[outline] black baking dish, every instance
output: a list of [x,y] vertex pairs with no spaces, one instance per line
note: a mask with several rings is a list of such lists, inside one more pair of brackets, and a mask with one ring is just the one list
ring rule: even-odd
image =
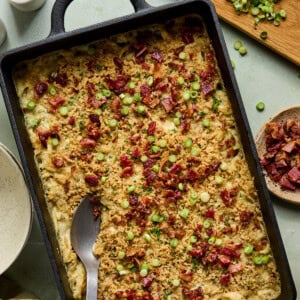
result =
[[50,216],[48,212],[41,183],[36,166],[30,140],[25,127],[23,113],[18,100],[12,77],[12,69],[19,62],[36,57],[49,52],[86,43],[119,33],[135,29],[148,24],[167,21],[172,18],[193,13],[199,14],[203,19],[215,51],[221,73],[228,95],[231,100],[236,121],[238,125],[247,160],[258,192],[262,212],[273,252],[280,275],[282,292],[279,299],[289,300],[296,299],[296,290],[292,277],[281,237],[268,191],[263,178],[251,132],[232,68],[218,20],[214,7],[208,0],[193,0],[181,1],[156,8],[151,7],[142,0],[131,0],[136,13],[110,21],[67,33],[64,32],[64,14],[67,7],[72,0],[57,0],[52,11],[52,23],[51,32],[48,38],[39,42],[9,51],[2,56],[0,62],[0,82],[7,110],[27,180],[31,193],[55,276],[61,299],[72,299],[71,293],[63,263],[59,254],[58,246]]

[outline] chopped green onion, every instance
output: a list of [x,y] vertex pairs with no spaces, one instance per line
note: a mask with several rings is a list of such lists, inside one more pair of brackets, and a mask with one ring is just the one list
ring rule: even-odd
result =
[[151,264],[153,267],[159,267],[161,264],[159,259],[154,259],[156,258],[152,259]]
[[186,58],[186,53],[185,52],[181,52],[179,53],[179,57],[181,60],[185,60]]
[[141,161],[141,162],[145,163],[148,159],[148,157],[144,155],[142,155],[140,159]]
[[163,139],[158,141],[158,145],[162,148],[165,148],[167,145],[167,141]]
[[243,46],[244,47],[240,47],[238,51],[239,51],[240,55],[244,56],[245,55],[247,54],[247,49]]
[[192,156],[199,156],[201,152],[200,148],[198,146],[194,146],[193,148],[192,146],[191,152],[190,152]]
[[236,144],[233,146],[233,150],[239,150],[241,148],[240,144],[236,143],[238,144]]
[[256,104],[256,109],[261,112],[264,111],[265,107],[265,106],[264,102],[261,101]]
[[122,92],[119,96],[120,99],[124,99],[126,95],[123,93]]
[[213,102],[212,109],[215,113],[217,111],[218,107],[218,106],[223,102],[215,97],[213,97]]
[[215,240],[215,236],[214,238],[213,236],[208,239],[208,244],[212,245],[213,243],[214,245],[216,238]]
[[215,180],[216,184],[221,185],[224,181],[223,177],[217,175],[216,177],[215,175]]
[[110,98],[112,94],[112,92],[110,90],[106,89],[102,89],[101,94],[102,92],[102,95],[108,98]]
[[128,187],[128,192],[131,193],[135,191],[135,185],[132,185]]
[[154,81],[153,76],[149,76],[147,79],[147,82],[148,86],[152,86]]
[[222,162],[220,166],[220,169],[224,171],[228,169],[228,164],[226,162]]
[[190,95],[192,99],[196,99],[198,96],[198,92],[196,91],[192,91],[191,90]]
[[152,170],[157,173],[159,172],[160,168],[158,164],[156,164],[152,166]]
[[260,13],[260,9],[257,7],[252,7],[250,10],[251,14],[254,16],[258,15]]
[[141,105],[140,104],[137,108],[137,112],[140,114],[143,114],[145,111],[145,106]]
[[56,138],[52,138],[51,140],[51,144],[54,148],[55,147],[59,145],[59,140]]
[[190,91],[184,91],[182,97],[183,95],[183,99],[186,101],[188,101],[190,99],[191,95],[190,96]]
[[122,101],[124,105],[131,105],[133,102],[133,98],[130,96],[125,96]]
[[49,93],[53,96],[56,95],[56,91],[55,87],[51,86],[48,88]]
[[124,268],[122,265],[118,264],[116,267],[116,270],[119,272],[125,269]]
[[121,251],[119,251],[118,254],[118,259],[122,259],[126,256],[125,252]]
[[253,245],[249,245],[251,244],[248,245],[244,247],[244,252],[246,255],[250,255],[253,251],[254,249]]
[[143,236],[146,241],[149,242],[151,241],[151,236],[147,233],[146,232]]
[[179,118],[175,118],[174,117],[173,122],[176,126],[179,126],[180,124],[180,119]]
[[233,45],[235,50],[239,50],[243,45],[243,44],[240,40],[236,40],[236,42],[235,40]]
[[130,89],[134,89],[135,87],[135,83],[131,81],[130,81],[128,85]]
[[207,192],[202,192],[200,195],[200,200],[205,203],[209,201],[210,199],[210,194]]
[[191,138],[187,138],[185,141],[184,146],[186,148],[188,148],[192,147],[193,143],[193,140]]
[[145,269],[143,270],[149,270],[149,265],[147,263],[143,263],[140,268],[141,270]]
[[185,208],[184,208],[180,211],[179,216],[182,217],[184,219],[186,219],[188,217],[189,213],[189,209]]
[[174,238],[173,237],[170,241],[170,246],[174,248],[176,248],[178,244],[178,239]]
[[267,39],[268,35],[266,31],[262,31],[260,34],[260,38],[264,40]]
[[134,233],[130,231],[127,233],[127,239],[129,240],[133,240],[134,238]]
[[151,147],[152,152],[154,153],[158,153],[160,150],[160,148],[158,146],[154,145]]
[[181,77],[178,77],[177,82],[179,85],[183,85],[185,81],[183,77],[179,76]]
[[203,119],[202,122],[203,127],[205,128],[209,128],[210,126],[210,120],[206,119]]
[[261,260],[262,262],[262,264],[268,264],[270,260],[270,256],[268,255],[264,255]]
[[180,280],[178,279],[174,279],[172,282],[173,286],[178,287],[180,284]]
[[31,120],[30,126],[34,128],[38,126],[40,122],[40,120],[39,120],[33,119],[35,120]]
[[33,101],[29,101],[27,104],[27,109],[32,110],[36,107],[36,103]]
[[59,109],[59,111],[60,115],[65,117],[66,116],[68,115],[69,111],[69,110],[67,106],[61,106]]
[[230,62],[231,60],[231,65],[234,70],[236,66],[234,61],[231,59]]
[[168,159],[171,163],[175,163],[177,160],[177,156],[173,154],[169,155]]
[[89,45],[87,51],[88,55],[94,55],[96,51],[95,47],[91,45]]
[[181,118],[182,115],[180,111],[177,111],[175,114],[175,115],[177,118]]
[[210,220],[206,219],[205,221],[204,219],[203,226],[206,230],[207,229],[210,228],[211,224]]
[[285,10],[283,9],[281,9],[279,13],[281,18],[285,19],[287,15]]
[[118,122],[116,119],[112,119],[108,121],[108,126],[111,128],[115,128],[117,126]]
[[220,239],[216,239],[215,242],[216,245],[218,246],[222,245],[222,240]]
[[198,239],[197,238],[195,235],[192,235],[190,238],[190,243],[192,243],[192,244],[197,242]]
[[107,178],[108,177],[102,176],[101,178],[101,182],[104,183],[106,182]]
[[187,245],[186,250],[187,251],[189,252],[190,251],[194,248],[193,247],[192,245]]
[[103,153],[102,154],[101,152],[97,154],[97,160],[102,161],[103,161],[105,157]]
[[140,93],[135,93],[133,97],[135,102],[137,102],[141,101],[142,98]]
[[142,277],[146,277],[148,273],[148,270],[146,269],[142,269],[140,272],[140,276]]
[[127,106],[123,106],[121,110],[121,114],[124,116],[128,115],[129,113],[129,108]]
[[183,183],[179,183],[178,185],[178,189],[181,191],[185,190],[184,189],[184,187]]
[[121,204],[121,206],[123,209],[127,209],[128,208],[130,204],[128,200],[123,200]]
[[195,205],[197,203],[197,199],[190,198],[189,202],[190,202],[191,205]]
[[153,136],[148,136],[147,138],[150,143],[154,143],[155,139],[155,137]]
[[192,82],[191,86],[194,91],[196,91],[200,90],[200,86],[199,82]]
[[197,199],[198,197],[197,191],[196,193],[194,190],[191,194],[191,198],[193,199]]
[[161,216],[156,214],[153,214],[151,218],[152,222],[156,223],[160,223],[165,219]]

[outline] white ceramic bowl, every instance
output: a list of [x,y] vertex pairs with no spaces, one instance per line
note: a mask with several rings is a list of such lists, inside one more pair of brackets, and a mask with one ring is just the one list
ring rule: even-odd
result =
[[46,0],[9,0],[12,5],[17,9],[21,11],[28,12],[33,11],[38,9],[44,4]]
[[32,204],[30,194],[25,182],[23,171],[11,152],[2,144],[0,142],[0,259],[0,275],[13,263],[20,253],[27,241],[31,230],[32,218]]
[[3,42],[4,42],[6,38],[6,33],[7,35],[6,30],[6,28],[2,20],[0,18],[0,46],[1,46]]

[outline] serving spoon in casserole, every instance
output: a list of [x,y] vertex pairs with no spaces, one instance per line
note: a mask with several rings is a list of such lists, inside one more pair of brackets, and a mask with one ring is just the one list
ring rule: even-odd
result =
[[[99,233],[100,219],[99,214],[95,216],[95,204],[93,204],[93,196],[88,195],[81,200],[81,201],[73,216],[71,228],[71,243],[76,253],[85,267],[87,276],[86,297],[87,300],[97,300],[98,282],[98,276],[99,258],[95,257],[93,253],[93,248],[97,237]],[[98,208],[96,204],[96,210]]]

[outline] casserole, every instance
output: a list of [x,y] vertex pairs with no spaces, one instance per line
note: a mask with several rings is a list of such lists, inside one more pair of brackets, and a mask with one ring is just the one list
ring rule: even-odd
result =
[[[199,14],[204,18],[210,37],[215,36],[216,40],[212,40],[226,89],[232,101],[233,111],[235,115],[236,123],[245,125],[240,128],[241,139],[245,149],[245,154],[248,160],[252,173],[255,177],[255,181],[260,199],[265,199],[265,201],[261,201],[261,208],[264,215],[269,237],[271,241],[271,245],[279,245],[272,249],[277,263],[279,272],[285,272],[285,277],[281,273],[282,294],[289,298],[294,296],[290,294],[293,289],[293,285],[287,265],[282,261],[286,259],[284,252],[279,253],[282,245],[281,238],[274,233],[278,230],[272,209],[264,186],[260,183],[261,177],[256,157],[252,140],[249,128],[245,118],[245,114],[240,101],[238,91],[234,90],[236,87],[228,62],[225,58],[220,46],[223,41],[218,32],[217,28],[210,23],[208,16],[212,16],[212,20],[216,21],[215,15],[212,15],[212,9],[210,5],[202,1],[188,1],[181,4],[171,5],[164,10],[154,9],[150,9],[147,14],[143,12],[138,13],[135,17],[128,17],[126,23],[110,23],[111,34],[119,32],[123,25],[127,23],[126,31],[135,28],[137,21],[149,23],[153,23],[153,19],[159,15],[170,19],[176,16],[183,15],[193,12],[195,8],[199,9]],[[12,66],[16,64],[16,60],[12,65],[11,62],[12,56],[8,55],[2,59],[1,67],[11,68],[6,74],[2,72],[1,84],[5,78],[6,83],[10,81],[11,85],[9,90],[16,98],[16,94],[11,79],[11,75],[7,76],[10,72]],[[26,139],[27,146],[30,147],[29,139],[24,126],[24,122],[21,109],[17,102],[14,102],[15,109],[18,113],[17,117],[20,123],[14,123],[19,127],[18,130],[22,128],[23,144]],[[85,31],[77,31],[77,36],[82,43],[95,40],[96,35],[98,40],[101,28],[92,27],[88,39]],[[40,54],[61,48],[63,39],[59,37],[49,38],[57,43],[49,43],[47,49],[41,48]],[[31,152],[31,156],[30,173],[39,181],[38,200],[43,199],[43,193]],[[20,56],[19,61],[37,56],[37,53],[33,53],[38,49],[33,47],[30,52],[19,52]],[[64,37],[69,45],[76,45],[75,35],[65,34]],[[49,216],[44,203],[42,207],[44,217],[49,218]],[[19,143],[21,157],[25,158],[23,152]],[[49,225],[47,225],[48,231],[51,230],[51,223],[48,218]],[[15,132],[17,141],[20,137],[18,132]],[[104,34],[107,27],[101,27]],[[59,28],[54,28],[52,32],[57,32]],[[52,243],[56,243],[55,238],[52,237]],[[181,14],[178,13],[178,8],[180,8]],[[247,147],[248,143],[250,140],[250,147]],[[12,112],[9,105],[8,110]],[[94,38],[91,37],[94,33]],[[63,267],[61,271],[63,274]]]

